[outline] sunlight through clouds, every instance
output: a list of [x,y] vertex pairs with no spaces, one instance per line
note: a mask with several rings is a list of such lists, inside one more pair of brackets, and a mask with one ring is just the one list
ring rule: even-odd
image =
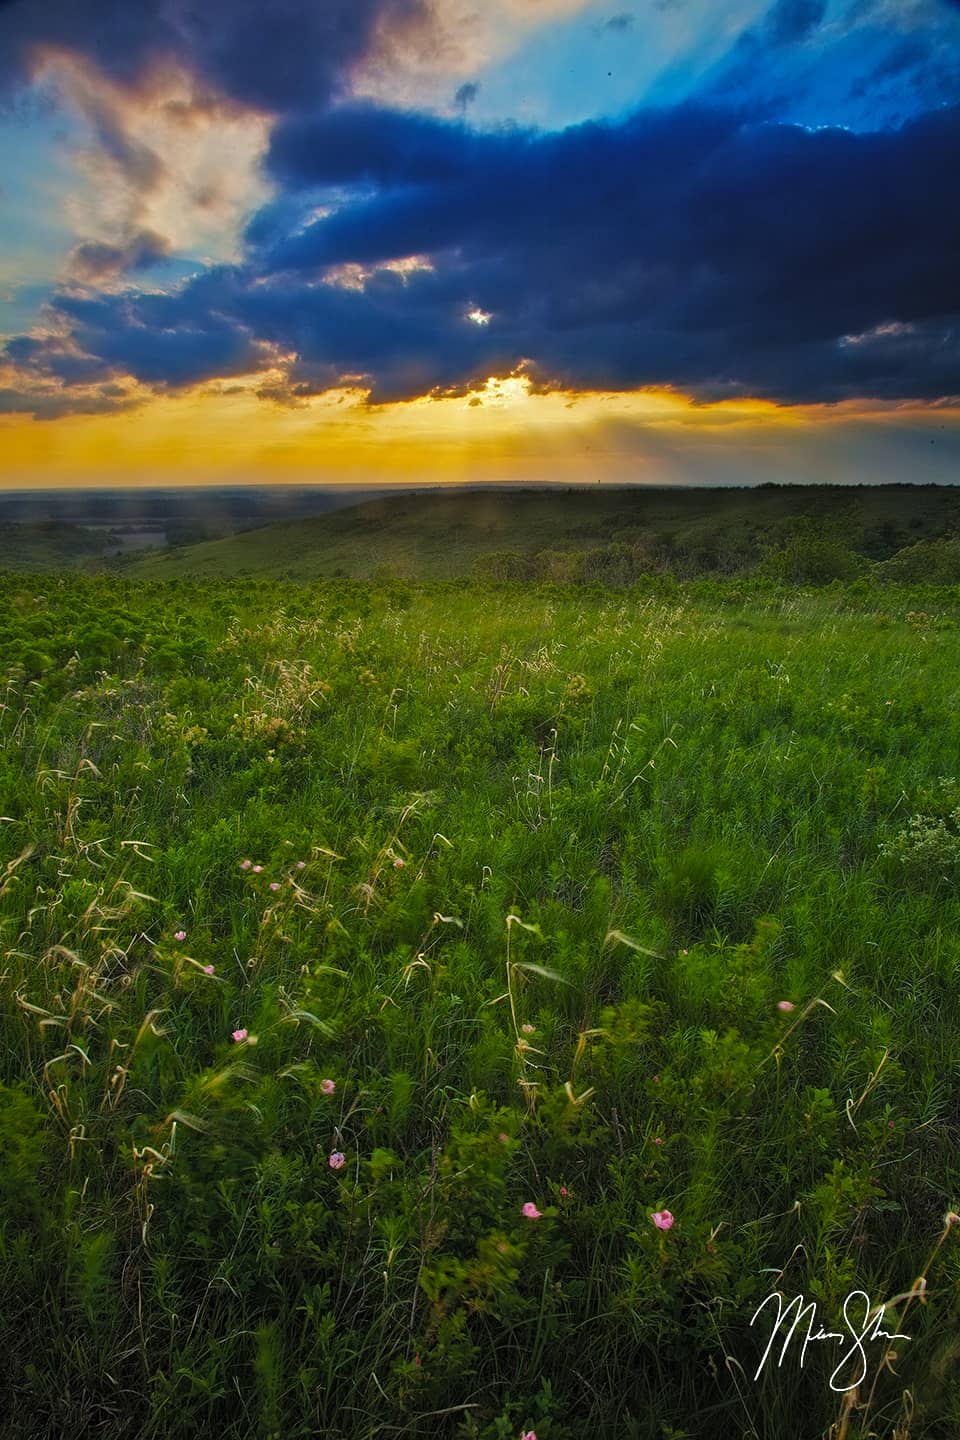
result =
[[588,0],[325,0],[323,7],[217,0],[193,9],[172,0],[51,0],[41,25],[29,5],[0,6],[0,89],[25,136],[11,169],[16,215],[0,216],[0,428],[19,483],[174,475],[190,484],[258,470],[393,481],[403,476],[549,479],[587,465],[591,478],[709,481],[823,474],[952,477],[959,405],[956,187],[945,183],[960,163],[960,73],[948,57],[960,38],[959,6],[919,2],[899,12],[853,0],[645,0],[629,7]]

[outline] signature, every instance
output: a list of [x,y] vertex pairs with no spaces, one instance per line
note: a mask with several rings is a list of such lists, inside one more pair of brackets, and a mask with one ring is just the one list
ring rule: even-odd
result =
[[[766,1347],[754,1377],[758,1379],[778,1339],[783,1339],[777,1366],[781,1366],[798,1327],[802,1336],[800,1363],[802,1369],[808,1345],[814,1342],[831,1341],[847,1346],[829,1379],[830,1390],[840,1393],[853,1389],[863,1383],[868,1369],[865,1345],[878,1341],[911,1340],[910,1336],[897,1332],[890,1333],[881,1327],[885,1317],[885,1306],[873,1311],[866,1291],[854,1290],[846,1297],[842,1309],[845,1331],[826,1331],[817,1321],[817,1302],[804,1303],[804,1297],[800,1294],[785,1304],[785,1297],[778,1292],[772,1293],[759,1305],[750,1322],[752,1327],[766,1307],[773,1302],[776,1318]],[[853,1374],[846,1384],[835,1383],[852,1366]],[[863,1315],[858,1318],[855,1314],[862,1301]]]

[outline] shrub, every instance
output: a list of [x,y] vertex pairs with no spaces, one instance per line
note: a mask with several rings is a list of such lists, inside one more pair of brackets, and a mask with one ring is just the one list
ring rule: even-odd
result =
[[937,878],[960,865],[960,781],[943,776],[936,786],[921,791],[919,798],[924,810],[912,816],[893,838],[880,844],[880,855],[898,862],[917,877]]
[[879,579],[901,583],[940,584],[960,584],[960,539],[943,539],[934,541],[922,541],[902,548],[889,558],[877,565],[875,573]]

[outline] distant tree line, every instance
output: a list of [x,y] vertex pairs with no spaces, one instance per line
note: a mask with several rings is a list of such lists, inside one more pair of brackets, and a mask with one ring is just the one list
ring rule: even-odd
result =
[[669,574],[678,579],[750,575],[793,584],[818,585],[862,579],[907,583],[960,584],[960,536],[949,534],[919,541],[889,521],[851,535],[841,519],[825,523],[822,518],[801,516],[775,531],[722,530],[703,535],[652,533],[599,545],[535,550],[502,549],[486,553],[475,561],[472,572],[478,578],[500,581],[535,581],[569,585],[601,584],[615,588],[629,585],[644,576]]

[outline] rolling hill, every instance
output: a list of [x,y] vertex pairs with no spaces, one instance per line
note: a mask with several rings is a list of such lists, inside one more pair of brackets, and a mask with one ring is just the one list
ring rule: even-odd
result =
[[103,533],[91,531],[72,524],[53,522],[31,523],[0,523],[0,569],[25,572],[42,572],[51,570],[76,568],[103,555],[106,538]]
[[889,486],[885,487],[764,487],[748,489],[690,489],[463,491],[404,494],[370,501],[326,515],[265,526],[219,540],[132,558],[124,562],[125,572],[153,580],[192,576],[282,576],[304,580],[341,575],[364,579],[385,574],[411,579],[446,579],[466,576],[494,556],[532,557],[543,552],[594,552],[620,546],[649,559],[650,568],[669,567],[681,574],[709,570],[736,571],[750,565],[767,549],[806,524],[807,533],[826,534],[874,562],[886,560],[907,546],[953,533],[960,525],[960,492],[952,487]]

